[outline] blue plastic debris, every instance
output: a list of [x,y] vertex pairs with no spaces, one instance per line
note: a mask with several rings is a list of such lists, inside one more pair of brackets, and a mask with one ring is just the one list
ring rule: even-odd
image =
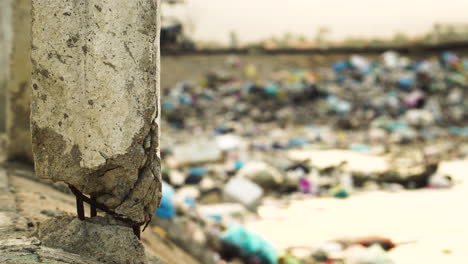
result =
[[173,196],[175,192],[174,188],[170,185],[167,183],[163,181],[162,184],[162,197],[160,207],[156,209],[155,213],[160,217],[164,219],[170,219],[174,217],[176,213],[175,206],[173,200]]
[[202,167],[194,167],[190,169],[187,177],[185,181],[186,184],[198,184],[201,180],[202,178],[207,172],[206,168]]
[[288,147],[291,148],[298,147],[302,147],[308,144],[308,140],[300,138],[292,138],[294,139],[290,139],[288,143]]
[[220,126],[214,129],[215,134],[222,134],[220,135],[224,134],[231,133],[235,130],[234,129],[230,127]]
[[238,160],[235,162],[234,168],[235,166],[235,170],[240,170],[243,166],[244,168],[245,163],[244,161]]
[[391,122],[386,125],[386,129],[392,132],[395,132],[401,130],[405,130],[409,128],[408,123],[404,121],[394,121],[392,122]]
[[184,201],[186,205],[187,204],[190,207],[188,208],[192,208],[192,209],[196,207],[196,202],[193,198],[189,197],[185,197]]
[[350,103],[339,98],[333,95],[329,95],[326,100],[327,100],[328,104],[329,104],[330,110],[340,115],[346,115],[350,112],[352,107]]
[[401,78],[398,82],[399,87],[405,89],[405,90],[409,90],[415,83],[415,82],[414,78],[410,77],[403,77],[405,78]]
[[209,215],[208,218],[210,218],[216,221],[217,222],[221,222],[223,218],[221,217],[223,216],[217,215]]
[[370,146],[366,144],[352,143],[349,147],[350,150],[362,152],[367,152],[371,150],[371,148]]
[[191,100],[193,99],[186,95],[179,95],[179,102],[182,104],[188,105],[192,105],[193,101]]
[[448,51],[444,51],[441,56],[443,63],[447,65],[448,66],[450,66],[459,62],[459,58],[455,53]]
[[459,127],[453,126],[449,128],[449,133],[453,135],[464,136],[468,136],[468,127]]
[[339,61],[335,63],[334,63],[332,68],[333,68],[334,71],[338,72],[343,71],[349,69],[349,63],[346,61]]
[[165,110],[170,111],[174,109],[175,109],[176,105],[174,102],[169,100],[164,100],[162,104],[162,108]]
[[278,94],[279,88],[278,84],[274,83],[269,83],[264,87],[264,91],[266,95],[271,96],[276,96]]

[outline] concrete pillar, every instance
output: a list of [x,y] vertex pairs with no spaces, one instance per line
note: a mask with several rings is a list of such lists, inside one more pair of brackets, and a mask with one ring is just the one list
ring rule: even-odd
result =
[[5,132],[6,108],[6,87],[9,74],[9,61],[11,46],[11,0],[2,0],[0,3],[0,133]]
[[10,67],[9,78],[7,86],[6,113],[6,131],[8,136],[7,151],[7,158],[10,160],[23,160],[28,162],[32,162],[31,138],[29,121],[31,96],[30,85],[31,87],[31,63],[30,59],[31,39],[30,33],[31,29],[31,0],[12,0],[12,24],[13,28],[12,49],[10,59]]
[[159,142],[159,0],[32,0],[32,62],[33,66],[32,83],[33,98],[31,112],[31,122],[35,167],[38,177],[64,182],[74,187],[84,194],[96,197],[98,204],[105,208],[116,218],[140,225],[148,222],[159,202],[161,193]]

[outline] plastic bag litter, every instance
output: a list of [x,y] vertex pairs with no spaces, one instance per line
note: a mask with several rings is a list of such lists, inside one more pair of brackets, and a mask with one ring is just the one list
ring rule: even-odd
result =
[[174,197],[175,191],[173,187],[167,183],[163,181],[162,184],[162,197],[160,207],[156,209],[155,213],[160,217],[164,219],[170,219],[174,217],[176,213],[175,206],[172,198]]
[[223,235],[221,236],[221,240],[234,246],[238,247],[244,254],[249,255],[254,255],[260,257],[263,263],[268,264],[277,264],[278,254],[275,248],[271,244],[261,237],[247,230],[243,227],[238,225],[231,225]]

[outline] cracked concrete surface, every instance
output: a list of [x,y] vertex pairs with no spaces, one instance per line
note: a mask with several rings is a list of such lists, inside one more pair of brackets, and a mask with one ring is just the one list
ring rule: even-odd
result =
[[33,0],[32,51],[33,74],[32,81],[33,97],[31,119],[36,172],[39,177],[71,184],[84,194],[96,196],[97,202],[113,211],[114,216],[136,224],[147,223],[160,200],[161,191],[159,148],[159,8],[157,0],[114,1],[110,0],[81,0],[71,1],[49,0]]
[[29,117],[31,98],[31,62],[30,58],[31,36],[30,32],[31,28],[31,0],[16,0],[14,1],[8,0],[12,6],[11,18],[12,34],[11,42],[9,44],[11,47],[11,52],[2,48],[1,52],[7,54],[10,58],[10,64],[7,84],[6,109],[6,131],[10,140],[8,141],[7,150],[9,160],[16,160],[20,159],[31,163],[32,159],[31,140]]

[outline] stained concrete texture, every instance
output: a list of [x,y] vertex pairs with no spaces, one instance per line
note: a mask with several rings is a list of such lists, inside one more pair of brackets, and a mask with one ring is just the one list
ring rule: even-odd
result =
[[103,0],[70,1],[52,0],[33,0],[32,49],[33,72],[32,79],[33,98],[31,120],[36,173],[39,177],[64,182],[73,186],[83,193],[95,196],[99,204],[109,209],[115,217],[137,224],[148,222],[159,202],[161,193],[159,146],[159,6],[158,0]]
[[12,47],[10,58],[10,63],[9,76],[7,84],[6,107],[6,131],[8,136],[7,155],[9,160],[20,160],[32,162],[31,138],[30,129],[30,122],[29,118],[30,114],[31,90],[31,62],[30,58],[31,42],[31,0],[16,0],[12,2],[12,22],[13,36],[11,45]]
[[0,3],[0,47],[2,51],[0,54],[0,112],[0,132],[5,132],[5,120],[6,86],[8,78],[9,70],[9,60],[11,45],[12,30],[11,29],[11,0],[2,0]]

